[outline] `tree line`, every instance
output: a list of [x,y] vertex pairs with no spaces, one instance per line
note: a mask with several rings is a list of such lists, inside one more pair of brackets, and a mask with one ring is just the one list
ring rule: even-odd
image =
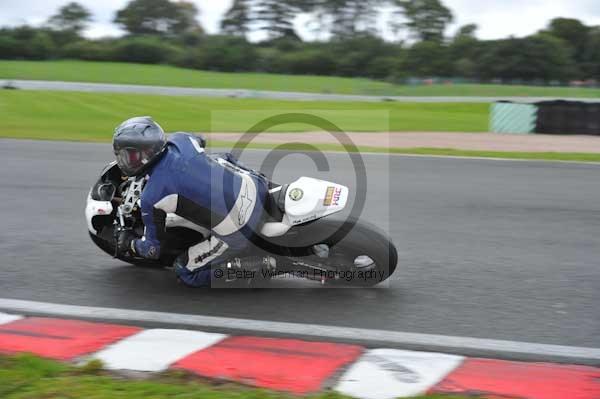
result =
[[[221,21],[221,32],[216,35],[206,34],[197,18],[200,10],[190,1],[150,0],[133,0],[115,13],[114,22],[128,33],[123,37],[88,40],[81,35],[92,19],[91,13],[80,4],[73,2],[62,7],[41,27],[22,26],[0,29],[0,59],[73,59],[168,64],[195,69],[226,71],[251,71],[298,74],[357,76],[401,82],[414,78],[460,78],[480,81],[531,82],[543,84],[557,84],[575,80],[600,80],[600,26],[587,26],[577,19],[555,18],[542,30],[528,37],[497,40],[478,40],[476,25],[461,26],[451,37],[446,36],[448,26],[454,19],[453,13],[439,0],[235,0]],[[378,35],[376,28],[377,10],[383,5],[392,10],[390,27],[411,40],[386,41]],[[293,21],[300,12],[312,15],[311,26],[323,38],[304,42],[295,31]],[[248,35],[255,30],[265,30],[267,39],[257,43],[248,42]]]

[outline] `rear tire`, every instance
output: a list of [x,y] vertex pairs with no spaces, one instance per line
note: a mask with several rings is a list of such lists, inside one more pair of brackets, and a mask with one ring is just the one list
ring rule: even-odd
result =
[[[282,245],[288,245],[293,248],[294,256],[303,253],[315,261],[331,265],[338,265],[338,270],[342,271],[351,278],[344,279],[328,280],[333,283],[347,286],[362,287],[370,287],[382,282],[389,278],[395,271],[398,260],[397,250],[387,235],[375,226],[369,223],[353,220],[340,221],[333,219],[321,219],[315,222],[294,227],[286,236],[282,237],[277,244]],[[328,254],[326,258],[319,258],[314,251],[315,246],[324,244],[328,247]],[[368,257],[373,262],[364,266],[357,266],[357,260],[362,257]],[[299,249],[300,244],[303,248]]]
[[374,226],[359,222],[355,224],[348,234],[339,241],[329,246],[329,256],[337,257],[338,256],[351,262],[347,270],[351,278],[346,280],[336,280],[336,283],[349,286],[360,287],[368,287],[373,286],[382,282],[389,278],[395,271],[398,261],[396,248],[386,235]]

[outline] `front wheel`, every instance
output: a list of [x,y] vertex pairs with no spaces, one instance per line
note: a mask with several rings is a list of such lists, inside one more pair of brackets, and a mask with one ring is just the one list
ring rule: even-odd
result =
[[[89,235],[94,244],[104,252],[114,258],[115,250],[115,246],[113,242],[105,240],[89,232]],[[143,259],[131,257],[120,257],[118,259],[124,262],[129,263],[136,266],[158,266],[157,262],[155,262]]]

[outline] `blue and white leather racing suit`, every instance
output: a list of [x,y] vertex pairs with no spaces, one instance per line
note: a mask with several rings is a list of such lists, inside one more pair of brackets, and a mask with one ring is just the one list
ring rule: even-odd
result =
[[207,155],[201,146],[200,139],[188,133],[175,133],[169,137],[167,147],[161,158],[149,173],[141,198],[142,217],[145,227],[144,236],[133,243],[137,255],[152,259],[159,259],[161,249],[160,238],[165,229],[166,214],[173,213],[211,231],[211,237],[190,248],[175,261],[176,273],[183,282],[192,286],[209,286],[211,281],[211,265],[216,265],[230,259],[247,245],[248,238],[260,225],[263,213],[263,203],[268,194],[268,182],[261,176],[243,167],[229,154],[213,158]]

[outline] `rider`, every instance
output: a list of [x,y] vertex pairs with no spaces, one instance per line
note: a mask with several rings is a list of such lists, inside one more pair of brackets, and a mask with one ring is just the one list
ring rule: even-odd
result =
[[142,219],[145,227],[144,236],[138,239],[129,229],[119,235],[117,244],[118,252],[149,259],[159,259],[161,251],[161,235],[165,231],[166,215],[172,213],[207,229],[211,232],[207,239],[191,247],[176,259],[174,266],[178,278],[188,286],[210,286],[215,277],[225,280],[232,279],[236,271],[259,273],[265,269],[273,269],[276,263],[272,257],[256,257],[234,258],[235,254],[245,248],[249,237],[260,224],[263,212],[263,203],[268,193],[268,183],[263,176],[240,165],[231,154],[213,158],[205,153],[203,139],[187,133],[174,133],[167,139],[163,130],[151,117],[144,116],[128,119],[117,127],[113,139],[113,147],[119,168],[127,176],[147,179],[141,197]]

